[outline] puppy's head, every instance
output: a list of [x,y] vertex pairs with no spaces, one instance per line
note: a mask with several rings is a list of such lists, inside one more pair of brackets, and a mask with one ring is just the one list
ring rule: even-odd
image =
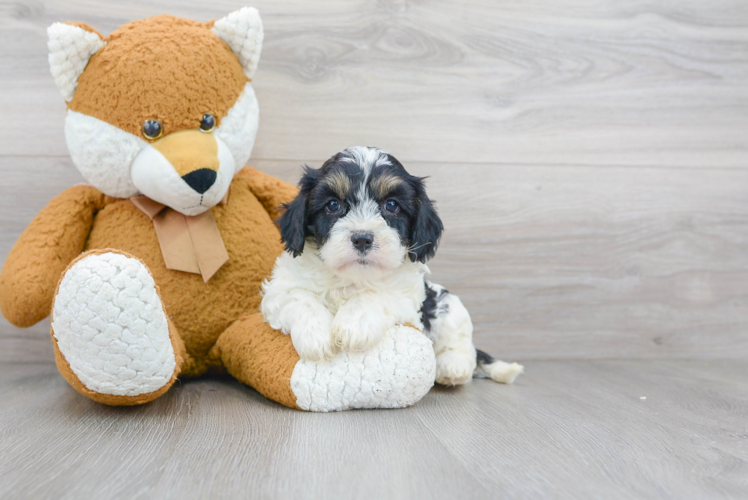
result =
[[434,256],[443,228],[442,223],[425,191],[423,179],[409,175],[400,162],[384,151],[375,148],[353,147],[338,153],[325,162],[319,170],[306,167],[300,183],[300,194],[287,207],[280,221],[282,238],[287,251],[296,256],[301,254],[307,242],[312,242],[327,268],[335,274],[357,280],[369,278],[377,274],[386,274],[401,266],[405,260],[424,262]]

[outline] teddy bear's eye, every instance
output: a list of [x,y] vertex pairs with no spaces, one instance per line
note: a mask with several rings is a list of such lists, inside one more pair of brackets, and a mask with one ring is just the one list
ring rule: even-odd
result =
[[159,138],[163,133],[163,126],[161,122],[157,120],[146,120],[143,125],[142,132],[143,136],[149,140],[154,140]]
[[212,131],[215,127],[216,120],[212,114],[204,114],[200,123],[199,129],[203,132],[208,132]]

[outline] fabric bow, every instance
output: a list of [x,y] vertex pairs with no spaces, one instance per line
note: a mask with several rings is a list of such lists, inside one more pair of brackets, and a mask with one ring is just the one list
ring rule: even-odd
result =
[[[186,216],[143,195],[129,198],[132,204],[152,220],[164,261],[168,269],[200,274],[206,283],[229,258],[214,216],[210,210],[196,216]],[[219,204],[224,205],[228,203],[228,191]]]

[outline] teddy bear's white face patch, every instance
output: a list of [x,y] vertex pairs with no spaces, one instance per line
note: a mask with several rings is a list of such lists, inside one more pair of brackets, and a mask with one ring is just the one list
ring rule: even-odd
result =
[[252,151],[259,124],[259,108],[257,99],[251,84],[247,83],[234,105],[222,119],[219,126],[214,133],[219,138],[226,144],[234,157],[236,172],[242,169],[249,159]]
[[130,166],[142,149],[148,145],[146,141],[92,116],[69,110],[66,117],[65,132],[67,145],[73,162],[86,180],[92,185],[107,195],[119,198],[125,198],[139,194],[130,177]]
[[256,96],[249,82],[234,105],[212,133],[216,146],[212,164],[214,173],[196,183],[194,177],[178,174],[178,167],[148,141],[91,116],[70,110],[67,115],[65,132],[68,146],[73,162],[89,183],[109,196],[124,198],[142,194],[186,215],[198,215],[219,203],[226,193],[233,177],[247,162],[251,153],[258,126],[259,112]]

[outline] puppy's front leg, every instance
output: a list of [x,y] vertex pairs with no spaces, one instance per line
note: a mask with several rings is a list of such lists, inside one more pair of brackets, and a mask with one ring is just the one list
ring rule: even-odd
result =
[[262,312],[266,320],[272,327],[290,335],[295,349],[301,358],[310,361],[319,361],[334,357],[336,351],[331,334],[332,314],[313,292],[304,289],[278,290],[268,288],[262,302]]
[[375,296],[363,294],[354,297],[349,300],[339,309],[332,322],[332,335],[335,345],[343,350],[362,351],[374,346],[381,340],[385,332],[394,325],[394,322],[388,319],[384,305]]

